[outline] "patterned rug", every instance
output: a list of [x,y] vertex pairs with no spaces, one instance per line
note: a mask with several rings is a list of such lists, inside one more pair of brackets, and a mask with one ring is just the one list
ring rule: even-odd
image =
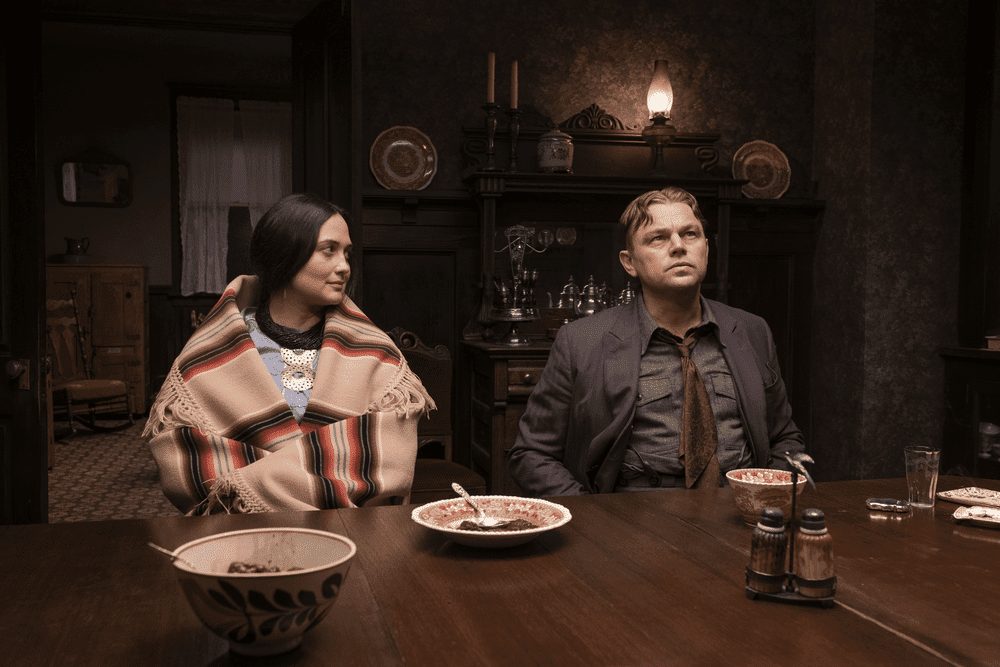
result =
[[[179,512],[162,494],[157,467],[145,441],[141,436],[146,419],[140,418],[135,425],[121,431],[109,433],[95,433],[81,426],[76,435],[55,443],[55,464],[48,472],[49,494],[49,522],[92,521],[104,520],[180,516]],[[66,428],[67,423],[55,423],[57,433]]]

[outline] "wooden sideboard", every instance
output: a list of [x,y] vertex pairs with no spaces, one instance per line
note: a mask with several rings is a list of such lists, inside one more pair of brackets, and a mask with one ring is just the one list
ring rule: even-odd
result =
[[[148,292],[148,267],[136,265],[95,265],[49,264],[47,268],[46,298],[48,302],[66,301],[75,293],[77,311],[87,332],[88,354],[94,378],[122,380],[128,384],[132,409],[137,414],[146,413],[149,393],[147,296]],[[58,381],[60,368],[53,369],[53,380]],[[63,309],[72,317],[72,309],[65,305]],[[64,344],[60,339],[53,344]]]
[[943,474],[968,474],[976,477],[1000,479],[1000,367],[1000,350],[968,348],[944,348],[940,352],[945,364],[945,392],[946,410],[940,467]]
[[506,470],[506,455],[516,438],[519,421],[524,412],[528,397],[540,378],[548,356],[551,343],[545,339],[533,339],[532,345],[517,347],[479,341],[465,341],[460,344],[463,371],[458,375],[464,384],[456,394],[465,404],[460,411],[459,426],[465,437],[457,439],[459,443],[468,442],[468,450],[458,460],[484,476],[488,482],[489,494],[522,495],[520,490]]

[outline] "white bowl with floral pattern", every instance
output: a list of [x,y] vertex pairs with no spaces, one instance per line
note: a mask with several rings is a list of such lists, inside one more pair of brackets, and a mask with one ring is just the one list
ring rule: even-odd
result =
[[[750,525],[756,525],[761,515],[761,511],[769,506],[782,510],[786,524],[791,520],[792,502],[792,473],[784,470],[757,468],[730,470],[725,474],[734,492],[735,502],[745,522]],[[798,474],[796,495],[800,496],[807,481],[804,475]]]
[[[300,528],[267,528],[225,532],[189,542],[173,551],[175,567],[180,584],[194,612],[207,628],[228,641],[233,652],[253,656],[274,655],[290,651],[299,646],[305,633],[317,625],[329,611],[337,597],[356,551],[356,545],[346,537],[325,531]],[[235,573],[228,571],[233,563],[277,569],[280,571]]]
[[463,498],[448,499],[432,502],[413,509],[411,516],[416,523],[442,534],[459,544],[475,547],[494,548],[512,547],[527,543],[543,533],[565,525],[572,517],[568,509],[552,501],[511,496],[473,496],[474,500],[487,517],[508,521],[522,519],[534,524],[534,528],[511,531],[484,532],[467,530],[459,527],[463,521],[474,521],[474,511]]

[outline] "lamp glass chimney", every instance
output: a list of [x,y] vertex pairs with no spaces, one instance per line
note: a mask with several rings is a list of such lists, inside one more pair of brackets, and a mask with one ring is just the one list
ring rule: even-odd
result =
[[665,118],[669,120],[673,101],[673,95],[672,88],[667,71],[668,60],[656,60],[652,80],[649,87],[647,97],[647,105],[650,113],[649,118]]

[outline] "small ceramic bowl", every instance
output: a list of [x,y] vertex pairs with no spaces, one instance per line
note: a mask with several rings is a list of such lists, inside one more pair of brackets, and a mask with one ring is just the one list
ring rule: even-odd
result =
[[543,533],[566,524],[572,518],[568,509],[550,501],[511,496],[473,496],[475,500],[486,516],[503,520],[525,519],[538,527],[519,531],[485,532],[464,530],[458,527],[464,520],[474,521],[474,511],[462,498],[448,499],[429,503],[413,509],[411,516],[416,523],[442,534],[459,544],[475,547],[492,548],[506,548],[526,543]]
[[[785,523],[791,521],[792,499],[791,490],[792,486],[791,473],[783,470],[750,468],[728,471],[726,476],[733,490],[736,504],[745,522],[751,525],[756,525],[764,508],[774,507],[783,511]],[[806,477],[799,474],[796,495],[800,496],[806,483]]]
[[[251,656],[274,655],[293,650],[301,643],[304,633],[316,626],[328,612],[335,601],[356,550],[356,545],[348,538],[324,531],[298,528],[269,528],[226,532],[192,541],[177,548],[172,554],[193,564],[194,570],[181,560],[173,560],[180,584],[194,612],[206,627],[229,642],[232,652]],[[278,568],[279,572],[243,573],[228,573],[233,562]]]

